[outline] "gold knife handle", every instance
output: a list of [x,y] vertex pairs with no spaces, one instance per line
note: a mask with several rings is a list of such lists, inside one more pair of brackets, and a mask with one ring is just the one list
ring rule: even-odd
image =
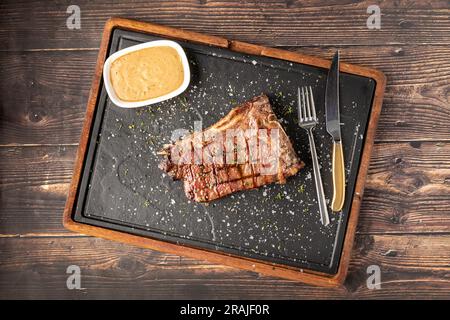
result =
[[341,211],[344,203],[345,195],[345,171],[343,153],[343,147],[341,141],[334,141],[333,144],[332,175],[333,173],[333,189],[334,191],[331,209],[335,212]]

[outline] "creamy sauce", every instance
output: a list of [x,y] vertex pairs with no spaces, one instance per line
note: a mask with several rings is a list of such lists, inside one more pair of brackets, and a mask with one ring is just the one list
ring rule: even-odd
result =
[[174,48],[167,46],[147,48],[129,53],[120,57],[113,62],[110,69],[110,77],[113,88],[117,96],[124,101],[141,101],[162,96],[171,92],[177,89],[182,85],[184,78],[184,73],[181,59],[178,53]]

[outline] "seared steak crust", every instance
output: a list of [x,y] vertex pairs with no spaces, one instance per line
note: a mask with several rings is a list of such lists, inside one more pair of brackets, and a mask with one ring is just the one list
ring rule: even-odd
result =
[[[159,167],[175,179],[183,180],[185,192],[188,198],[198,202],[205,202],[220,198],[237,191],[256,188],[274,182],[285,183],[286,178],[297,173],[304,165],[297,156],[288,137],[278,121],[266,95],[260,95],[232,109],[226,116],[204,131],[188,135],[172,144],[165,146],[160,152],[164,157]],[[272,136],[277,132],[276,141]],[[278,152],[274,152],[276,145]]]

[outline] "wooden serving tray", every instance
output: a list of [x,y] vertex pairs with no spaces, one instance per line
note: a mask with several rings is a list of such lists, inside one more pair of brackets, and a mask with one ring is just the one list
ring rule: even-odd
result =
[[[330,194],[331,173],[327,160],[332,140],[325,132],[323,103],[324,85],[330,61],[289,52],[152,24],[112,17],[106,24],[99,53],[69,194],[64,213],[63,224],[69,230],[148,248],[210,261],[248,270],[322,286],[337,286],[343,282],[347,272],[375,131],[381,108],[386,79],[380,71],[341,63],[341,95],[344,147],[348,180],[346,203],[342,213],[333,215],[329,228],[320,225],[305,133],[297,127],[290,103],[295,100],[296,86],[311,85],[315,88],[319,119],[323,119],[316,131],[316,142],[322,165],[325,193]],[[220,119],[233,105],[250,98],[262,91],[268,94],[274,108],[306,167],[285,185],[273,185],[224,198],[207,206],[188,202],[182,192],[181,182],[169,182],[156,167],[154,152],[173,129],[186,125],[198,116],[202,118],[206,127]],[[184,47],[190,60],[192,74],[191,89],[183,94],[184,101],[172,100],[155,107],[133,110],[117,108],[108,101],[102,82],[102,70],[104,62],[109,55],[127,46],[160,38],[174,39]],[[156,146],[146,144],[148,136],[157,138]],[[146,117],[144,111],[153,114]]]

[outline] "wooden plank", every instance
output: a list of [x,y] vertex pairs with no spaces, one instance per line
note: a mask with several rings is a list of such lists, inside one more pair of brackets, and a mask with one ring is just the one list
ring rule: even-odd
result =
[[[88,50],[76,51],[10,53],[0,52],[0,87],[2,98],[0,123],[2,130],[0,137],[0,144],[78,144],[85,111],[88,93],[92,79],[97,52]],[[450,140],[450,127],[447,122],[450,117],[450,99],[448,94],[450,79],[450,48],[446,46],[421,47],[415,46],[400,47],[390,46],[373,48],[368,46],[362,47],[341,47],[342,60],[347,62],[377,68],[385,72],[388,82],[383,108],[375,141],[442,140]],[[335,48],[321,48],[309,47],[295,49],[296,52],[314,55],[329,59]]]
[[0,81],[1,99],[1,116],[0,121],[2,129],[0,144],[65,144],[78,143],[80,136],[89,91],[92,81],[95,63],[98,52],[94,51],[60,51],[62,52],[0,53],[0,72],[2,76]]
[[[357,237],[347,281],[343,287],[335,289],[313,287],[294,282],[260,275],[202,261],[175,256],[90,237],[66,238],[0,238],[0,298],[78,298],[82,299],[97,298],[107,299],[130,298],[225,299],[247,298],[258,299],[285,299],[300,298],[313,299],[336,298],[428,298],[450,298],[450,258],[447,254],[450,250],[450,235],[435,236],[417,235],[408,236],[380,235],[371,236],[361,235]],[[69,265],[78,265],[81,270],[81,285],[84,290],[68,290],[66,286],[67,277],[66,270]],[[381,290],[371,290],[367,288],[366,283],[368,275],[366,271],[369,265],[378,265],[381,269]]]
[[1,3],[2,19],[0,23],[0,40],[2,50],[44,49],[51,48],[98,48],[104,23],[111,16],[121,16],[171,26],[232,39],[272,46],[279,45],[378,45],[411,43],[426,44],[450,44],[450,27],[448,2],[444,0],[428,1],[378,1],[381,11],[381,30],[369,30],[366,25],[368,17],[367,8],[378,2],[368,1],[342,3],[322,1],[307,1],[275,0],[270,2],[238,1],[199,1],[195,0],[173,1],[135,1],[131,4],[115,2],[113,6],[107,0],[97,1],[80,0],[76,3],[81,9],[81,30],[69,30],[66,26],[66,21],[70,14],[65,12],[70,4],[62,0],[49,2],[33,1],[15,1],[9,0]]
[[[403,299],[413,298],[430,299],[437,297],[450,299],[450,278],[448,277],[450,269],[450,258],[448,254],[450,247],[450,235],[406,235],[402,236],[388,235],[361,235],[357,237],[352,257],[352,265],[345,285],[348,291],[352,292],[352,297],[366,298]],[[381,270],[381,290],[368,290],[366,285],[367,279],[367,268],[371,265],[378,265]]]
[[70,233],[62,227],[62,214],[66,199],[71,178],[76,150],[76,146],[43,146],[39,147],[0,147],[0,191],[1,195],[0,206],[1,210],[0,219],[0,234],[7,235],[38,233]]
[[[374,147],[365,193],[363,199],[358,227],[359,233],[403,233],[450,232],[450,162],[450,143],[431,142],[413,143],[377,143]],[[0,184],[2,213],[0,217],[0,235],[24,235],[32,233],[55,234],[66,232],[61,223],[62,215],[71,177],[76,150],[76,146],[47,146],[21,147],[0,147]]]
[[377,233],[430,232],[450,232],[450,143],[428,143],[412,142],[410,143],[380,143],[375,146],[372,157],[361,212],[358,232]]

